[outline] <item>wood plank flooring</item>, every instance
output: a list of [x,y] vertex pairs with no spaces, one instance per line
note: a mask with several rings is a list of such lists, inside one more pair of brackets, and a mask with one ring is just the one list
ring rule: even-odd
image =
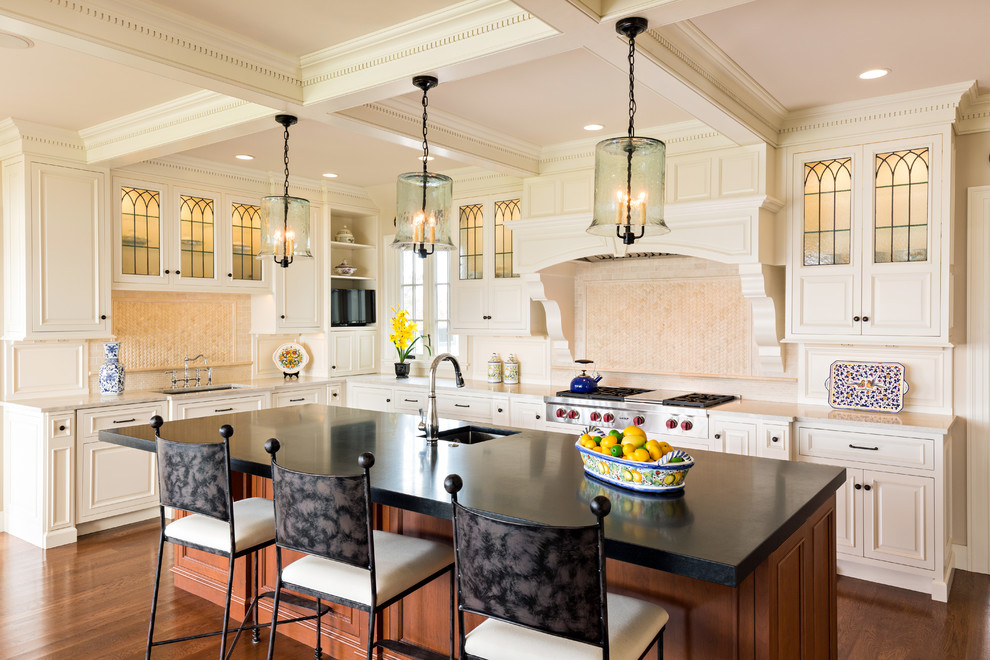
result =
[[[85,536],[76,544],[45,551],[5,534],[0,534],[0,659],[76,658],[143,658],[159,528],[156,521]],[[848,578],[838,579],[839,658],[861,660],[933,660],[978,660],[990,658],[990,576],[957,571],[949,604],[937,603],[925,595]],[[215,629],[222,614],[221,608],[172,588],[171,579],[163,576],[156,636],[173,636]],[[210,658],[219,656],[219,641],[210,639],[154,649],[153,658]],[[313,658],[312,649],[280,635],[275,651],[278,658]],[[242,637],[233,656],[238,659],[265,658],[267,632],[258,646]]]

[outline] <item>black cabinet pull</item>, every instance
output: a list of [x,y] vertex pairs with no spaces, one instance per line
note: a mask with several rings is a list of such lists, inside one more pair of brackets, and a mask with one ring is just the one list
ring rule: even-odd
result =
[[176,275],[180,275],[181,273],[181,271],[180,270],[176,270],[175,273]]
[[861,319],[860,316],[854,316],[853,318],[854,322],[860,322]]
[[228,278],[232,278],[233,277],[232,273],[228,273]]
[[715,434],[714,437],[716,439],[720,439],[720,434]]
[[872,447],[860,446],[851,444],[847,445],[851,448],[861,450],[878,451],[880,447]]
[[164,274],[169,275],[171,271],[169,269],[165,269],[164,272]]
[[280,318],[284,320],[285,319],[285,315],[283,314],[279,316],[281,317]]
[[857,483],[857,484],[854,485],[854,489],[856,490],[860,490],[864,487],[862,485]]
[[869,317],[867,316],[863,316],[862,320],[864,321],[862,322],[869,322]]
[[333,365],[332,364],[331,369],[335,370],[337,368],[335,367],[337,366]]
[[58,429],[59,431],[63,431],[66,429],[65,425],[59,425]]
[[298,402],[305,401],[305,397],[302,398],[290,399],[289,402]]
[[113,420],[112,423],[117,424],[132,422],[136,421],[136,418],[128,418],[130,419],[118,420]]
[[455,407],[470,408],[470,404],[459,404],[455,403],[454,405]]
[[391,401],[390,397],[389,399],[388,397],[386,400],[386,403],[390,403]]
[[500,413],[504,412],[503,411],[503,410],[500,406],[498,409],[497,407],[497,412]]
[[541,418],[542,417],[538,414],[535,415],[537,416],[535,416],[537,420],[540,420]]
[[775,443],[779,442],[779,438],[777,437],[772,437],[771,440],[774,444]]
[[338,397],[338,393],[337,392],[333,392],[331,396],[334,398]]
[[106,320],[106,318],[107,318],[105,314],[102,314],[100,317],[101,320]]
[[405,402],[419,403],[417,399],[404,399]]
[[863,486],[864,490],[869,491],[872,489],[870,485],[868,484]]
[[227,408],[217,409],[216,408],[214,412],[218,412],[217,413],[221,412],[225,412],[234,410],[234,408],[233,407],[229,407]]

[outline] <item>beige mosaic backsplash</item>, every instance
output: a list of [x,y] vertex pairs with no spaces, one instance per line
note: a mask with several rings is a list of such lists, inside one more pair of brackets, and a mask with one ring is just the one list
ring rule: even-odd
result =
[[[233,365],[251,362],[251,295],[238,294],[114,291],[112,295],[112,333],[120,344],[119,358],[127,373],[125,386],[129,389],[143,389],[138,383],[161,386],[164,370],[181,368],[185,354],[191,357],[201,353],[208,358],[210,365]],[[90,370],[95,372],[104,361],[102,341],[92,341],[90,345]],[[219,375],[215,369],[214,380],[220,381]],[[203,366],[200,359],[196,366]]]
[[597,369],[629,372],[752,377],[752,338],[751,307],[741,293],[739,277],[724,265],[683,257],[645,260],[625,260],[615,263],[586,266],[578,276],[576,295],[578,311],[583,314],[583,356],[595,360]]

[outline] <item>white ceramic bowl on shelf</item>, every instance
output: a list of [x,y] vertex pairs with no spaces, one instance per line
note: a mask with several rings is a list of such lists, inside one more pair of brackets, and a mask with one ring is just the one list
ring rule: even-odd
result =
[[334,267],[334,273],[338,275],[347,276],[353,275],[357,271],[356,267],[348,264],[345,259],[341,264]]

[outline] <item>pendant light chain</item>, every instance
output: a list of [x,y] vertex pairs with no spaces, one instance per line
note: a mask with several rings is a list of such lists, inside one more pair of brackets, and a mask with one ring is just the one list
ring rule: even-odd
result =
[[287,123],[284,127],[284,173],[285,177],[284,186],[284,195],[287,199],[289,195],[289,129]]
[[629,51],[628,55],[629,69],[629,114],[628,135],[629,143],[626,147],[627,154],[626,181],[627,186],[626,193],[626,223],[627,227],[631,225],[631,219],[632,193],[631,188],[632,166],[632,158],[635,148],[632,142],[634,135],[634,118],[636,110],[636,105],[634,91],[634,80],[635,33],[630,33],[629,38]]
[[423,110],[423,125],[422,129],[423,141],[423,178],[422,201],[422,209],[425,217],[426,208],[427,186],[427,175],[428,177],[427,167],[429,152],[429,147],[427,137],[427,122],[428,116],[427,112],[428,102],[428,96],[427,94],[429,87],[424,87],[423,92],[422,104]]

